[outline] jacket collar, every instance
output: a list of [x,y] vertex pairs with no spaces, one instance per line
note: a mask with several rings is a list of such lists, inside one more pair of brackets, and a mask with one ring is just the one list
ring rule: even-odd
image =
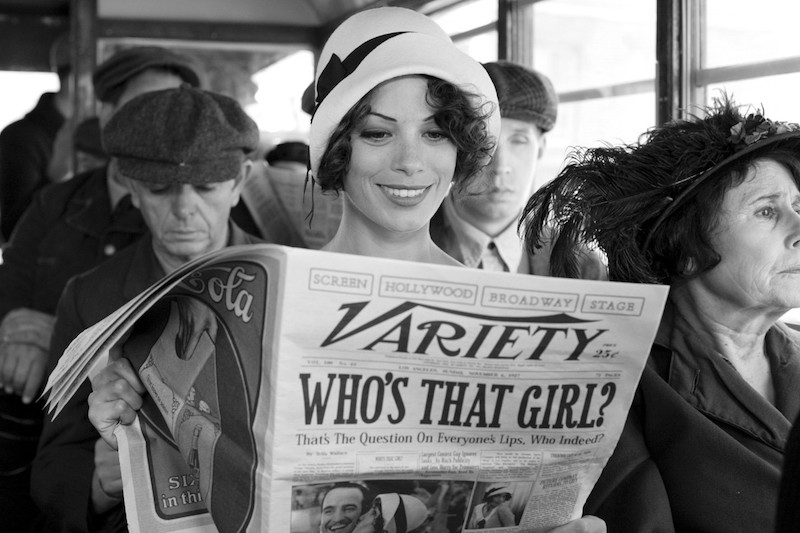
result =
[[129,247],[132,258],[128,271],[123,283],[123,295],[126,300],[130,300],[163,277],[165,273],[153,251],[152,240],[152,235],[148,232],[134,244]]
[[43,93],[40,97],[36,105],[25,117],[42,124],[54,136],[62,126],[66,119],[58,109],[55,103],[56,93]]
[[791,426],[800,408],[800,399],[796,393],[800,384],[800,338],[788,328],[778,323],[768,331],[765,343],[766,352],[769,359],[776,396],[775,406],[771,404],[744,381],[735,368],[718,353],[698,345],[693,339],[683,335],[678,328],[673,327],[673,309],[668,305],[655,343],[668,349],[671,354],[667,379],[671,387],[688,403],[707,416],[720,422],[736,428],[778,449],[783,449]]
[[[123,284],[123,294],[128,301],[164,277],[165,273],[158,260],[153,249],[152,236],[148,231],[131,248],[132,260]],[[229,225],[229,236],[227,246],[263,243],[260,239],[245,232],[231,221]]]
[[138,210],[130,204],[129,199],[121,201],[112,213],[106,178],[106,167],[91,170],[92,175],[70,199],[65,216],[66,223],[81,233],[99,239],[111,228],[116,232],[140,234],[147,230]]

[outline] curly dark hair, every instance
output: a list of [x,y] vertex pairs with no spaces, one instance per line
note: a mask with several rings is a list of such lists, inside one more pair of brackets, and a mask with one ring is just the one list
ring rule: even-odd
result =
[[716,226],[723,197],[728,190],[742,183],[757,160],[769,159],[783,165],[800,185],[800,131],[770,133],[744,144],[731,134],[740,123],[755,132],[760,125],[774,126],[760,114],[744,117],[731,99],[723,97],[706,110],[706,116],[674,121],[646,132],[636,144],[618,147],[604,147],[576,150],[558,176],[533,194],[523,212],[520,223],[528,250],[534,252],[554,228],[550,265],[553,276],[578,277],[578,252],[582,245],[596,245],[607,255],[610,280],[668,284],[678,279],[688,279],[711,269],[722,260],[708,239]]
[[[482,168],[488,164],[494,147],[494,140],[488,132],[487,121],[492,110],[477,106],[473,103],[479,100],[476,95],[468,92],[449,82],[430,76],[424,76],[427,80],[427,90],[426,101],[434,110],[434,121],[456,147],[457,151],[454,179],[454,186],[458,189],[462,189],[468,180],[479,173]],[[320,163],[318,175],[315,180],[323,191],[341,191],[344,187],[344,179],[349,169],[351,152],[350,136],[363,122],[370,111],[370,101],[377,86],[358,101],[344,116],[332,134]]]

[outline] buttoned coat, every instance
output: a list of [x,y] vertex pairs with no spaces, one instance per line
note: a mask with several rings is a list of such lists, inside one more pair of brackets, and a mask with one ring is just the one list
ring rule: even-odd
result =
[[[137,240],[146,229],[139,212],[126,198],[112,212],[104,167],[79,174],[65,182],[46,186],[34,196],[33,201],[17,224],[10,242],[4,247],[0,275],[0,320],[12,309],[26,308],[54,315],[57,302],[67,282],[71,277],[89,270]],[[40,403],[23,404],[18,395],[0,392],[0,474],[0,493],[8,494],[9,511],[22,516],[30,516],[23,506],[33,506],[28,496],[29,490],[30,464],[35,453],[42,422],[42,412]]]
[[[91,485],[94,468],[94,445],[99,435],[88,419],[88,397],[91,392],[91,383],[85,382],[54,421],[46,419],[31,475],[31,492],[36,504],[49,515],[51,531],[125,531],[124,511],[121,504],[104,516],[96,517],[90,513]],[[80,332],[108,315],[162,277],[164,273],[153,251],[151,239],[148,233],[143,239],[93,270],[70,280],[58,305],[57,320],[51,346],[50,368],[54,367],[63,351]],[[261,241],[232,224],[229,245],[254,244]]]
[[621,438],[584,508],[586,514],[596,515],[606,520],[609,533],[648,532],[724,532],[773,533],[777,499],[785,448],[791,425],[800,410],[800,336],[782,323],[775,325],[767,332],[765,346],[771,368],[775,394],[774,405],[756,392],[720,354],[698,349],[693,340],[676,333],[670,327],[671,310],[669,305],[641,380]]

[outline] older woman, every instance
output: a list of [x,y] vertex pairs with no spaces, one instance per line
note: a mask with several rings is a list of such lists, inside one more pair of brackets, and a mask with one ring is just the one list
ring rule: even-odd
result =
[[800,135],[799,125],[771,121],[758,114],[742,115],[732,101],[724,99],[715,103],[704,118],[676,121],[649,131],[635,146],[585,149],[549,184],[532,196],[522,219],[529,246],[535,247],[548,222],[554,220],[560,228],[550,265],[555,274],[568,268],[578,244],[595,243],[608,255],[610,280],[633,282],[669,283],[670,298],[621,439],[584,509],[605,519],[611,532],[684,531],[699,532],[772,531],[784,448],[791,424],[800,409],[800,348],[796,334],[778,321],[785,311],[800,305]]
[[[442,264],[460,265],[434,244],[429,235],[429,223],[451,186],[460,187],[488,162],[500,126],[496,94],[490,78],[481,65],[458,50],[439,26],[423,15],[403,8],[379,8],[358,13],[339,26],[322,49],[315,82],[316,105],[311,124],[310,155],[312,177],[323,190],[341,192],[345,199],[340,227],[325,250],[337,252]],[[112,363],[93,380],[94,392],[90,398],[89,418],[106,441],[116,448],[114,429],[119,423],[132,423],[144,389],[131,365],[122,359]],[[605,532],[605,524],[595,517],[586,517],[552,530],[562,532]]]

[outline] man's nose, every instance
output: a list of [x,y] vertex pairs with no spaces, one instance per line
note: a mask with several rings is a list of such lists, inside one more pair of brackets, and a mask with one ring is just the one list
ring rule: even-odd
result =
[[174,194],[172,205],[173,212],[175,216],[182,219],[187,218],[194,214],[196,207],[196,193],[191,185],[186,184],[179,185]]
[[502,146],[498,146],[492,158],[491,170],[493,175],[501,177],[511,173],[511,168],[508,162],[505,151]]

